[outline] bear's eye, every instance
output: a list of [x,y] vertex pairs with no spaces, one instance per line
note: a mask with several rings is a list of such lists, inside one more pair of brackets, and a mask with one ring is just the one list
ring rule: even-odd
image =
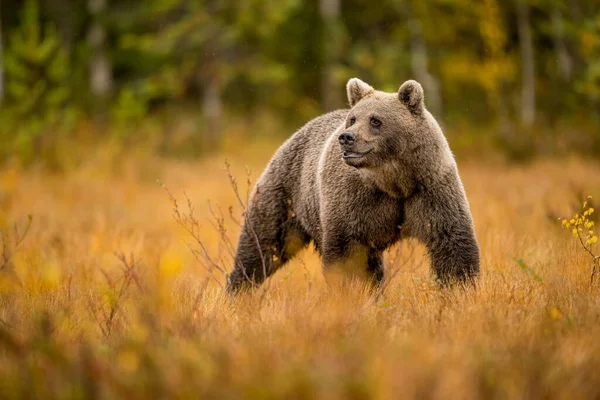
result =
[[371,127],[372,126],[376,128],[379,128],[381,125],[381,121],[374,117],[373,116],[370,120]]
[[349,119],[348,123],[348,127],[349,127],[355,124],[356,120],[356,119],[357,118],[353,117]]

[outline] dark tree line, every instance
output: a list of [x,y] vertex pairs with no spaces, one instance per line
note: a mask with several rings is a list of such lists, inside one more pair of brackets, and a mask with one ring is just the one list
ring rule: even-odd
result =
[[342,107],[345,103],[343,86],[349,77],[358,76],[379,88],[394,91],[403,80],[414,77],[425,86],[429,108],[447,123],[490,124],[490,120],[507,142],[514,139],[515,132],[543,125],[552,127],[557,121],[587,121],[588,130],[597,129],[600,116],[600,4],[595,0],[414,0],[373,2],[365,0],[284,0],[273,2],[261,0],[0,0],[0,100],[2,104],[0,135],[4,148],[34,153],[45,144],[47,132],[67,129],[83,117],[113,125],[137,120],[162,109],[197,104],[203,121],[200,130],[208,141],[222,126],[224,111],[244,117],[265,111],[295,124],[325,110]]

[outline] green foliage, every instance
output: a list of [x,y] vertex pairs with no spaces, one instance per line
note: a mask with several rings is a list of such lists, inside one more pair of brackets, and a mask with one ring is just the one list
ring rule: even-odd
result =
[[522,258],[517,258],[519,259],[516,259],[517,264],[522,271],[528,276],[537,281],[543,281],[543,277],[540,275],[525,262]]
[[140,123],[147,114],[148,112],[148,103],[147,99],[141,96],[136,96],[136,94],[131,88],[123,88],[120,92],[114,104],[111,109],[111,118],[114,124],[114,127],[117,138],[126,140],[134,129],[134,125]]
[[[272,4],[258,0],[243,2],[231,2],[167,0],[155,0],[138,6],[136,15],[114,13],[115,29],[124,31],[119,37],[117,51],[126,52],[132,56],[160,67],[146,70],[135,65],[137,78],[129,82],[125,86],[133,86],[135,92],[152,100],[178,100],[204,90],[209,79],[217,79],[226,92],[228,87],[242,80],[250,86],[266,85],[273,88],[291,77],[284,66],[264,55],[260,50],[267,47],[281,25],[289,20],[289,16],[301,3],[297,0],[288,0]],[[135,19],[135,29],[126,28],[131,26],[129,18]],[[162,28],[157,30],[157,24]]]
[[27,0],[21,13],[21,25],[11,35],[5,58],[5,66],[7,86],[7,106],[3,107],[1,115],[0,139],[3,145],[1,157],[5,159],[13,154],[26,164],[34,161],[36,157],[52,149],[60,133],[71,127],[75,120],[76,114],[73,107],[68,104],[70,92],[68,87],[69,71],[69,64],[66,52],[60,47],[59,38],[55,27],[50,24],[41,24],[38,0]]
[[597,118],[600,118],[600,13],[587,20],[579,34],[579,44],[582,55],[587,61],[582,75],[577,83],[576,88],[582,93],[588,96],[597,108],[598,113]]
[[[475,3],[465,0],[381,0],[375,8],[368,0],[347,0],[330,16],[322,12],[329,0],[236,1],[230,0],[111,0],[98,10],[92,10],[92,3],[69,0],[46,1],[41,9],[37,0],[2,0],[2,29],[7,47],[5,62],[8,100],[1,114],[2,159],[13,153],[28,163],[54,146],[62,133],[74,122],[74,110],[86,110],[91,120],[106,122],[99,126],[120,139],[128,140],[143,119],[194,109],[198,130],[193,143],[182,143],[185,148],[213,149],[221,126],[232,120],[244,120],[251,126],[262,114],[281,122],[281,136],[325,110],[344,105],[344,83],[356,75],[381,90],[394,91],[407,78],[423,81],[429,106],[443,124],[453,143],[468,144],[469,150],[486,145],[498,149],[512,159],[525,160],[538,153],[555,154],[573,150],[597,155],[600,144],[600,10],[597,0],[522,0],[527,7],[534,62],[534,85],[524,85],[517,1],[484,0]],[[524,87],[529,94],[535,91],[535,125],[526,127],[520,124]],[[111,83],[108,98],[97,99],[91,94],[93,76]],[[173,115],[156,122],[171,133]],[[111,77],[90,73],[96,65],[95,71],[108,71]]]

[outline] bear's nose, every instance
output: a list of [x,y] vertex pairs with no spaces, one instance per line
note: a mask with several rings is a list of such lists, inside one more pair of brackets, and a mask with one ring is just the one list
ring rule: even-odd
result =
[[354,133],[350,132],[343,132],[338,138],[340,145],[344,146],[348,146],[354,144],[355,140],[355,136]]

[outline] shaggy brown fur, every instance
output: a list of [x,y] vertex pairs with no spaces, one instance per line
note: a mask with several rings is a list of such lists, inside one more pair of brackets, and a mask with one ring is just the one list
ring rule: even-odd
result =
[[479,252],[468,203],[455,161],[440,127],[425,107],[422,86],[416,81],[406,81],[395,94],[380,92],[354,77],[348,82],[347,89],[351,109],[334,111],[314,119],[299,130],[278,149],[255,186],[239,240],[233,273],[228,276],[228,288],[230,292],[262,282],[290,259],[312,240],[322,256],[324,271],[357,269],[377,283],[384,278],[383,252],[402,238],[416,238],[425,244],[430,254],[433,273],[443,283],[470,280],[479,274]]

